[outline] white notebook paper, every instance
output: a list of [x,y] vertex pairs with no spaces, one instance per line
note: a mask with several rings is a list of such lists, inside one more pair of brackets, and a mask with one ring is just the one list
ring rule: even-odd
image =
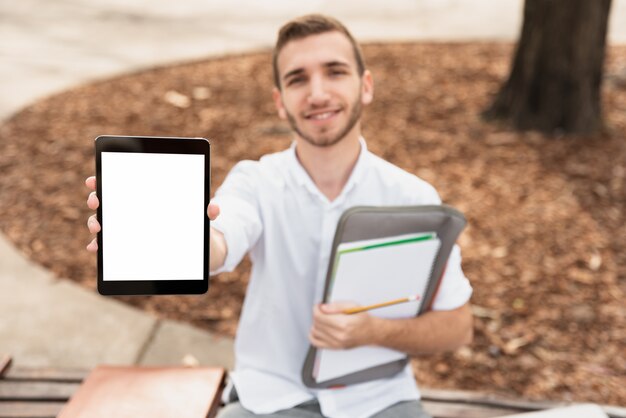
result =
[[[337,249],[328,302],[349,301],[364,305],[369,305],[418,294],[422,298],[427,287],[434,261],[441,244],[435,233],[421,233],[340,244]],[[317,382],[321,382],[405,358],[406,354],[381,347],[368,346],[345,350],[336,350],[320,349],[317,353],[314,377]],[[421,300],[370,310],[369,314],[386,318],[406,318],[415,317],[421,305]]]

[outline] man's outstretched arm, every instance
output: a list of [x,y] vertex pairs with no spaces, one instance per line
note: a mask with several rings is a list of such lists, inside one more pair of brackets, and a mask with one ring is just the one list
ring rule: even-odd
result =
[[356,305],[341,303],[318,305],[314,307],[314,321],[310,334],[310,340],[313,345],[319,348],[345,349],[365,345],[375,345],[389,348],[406,353],[412,356],[453,350],[472,341],[473,334],[473,322],[470,304],[468,303],[454,310],[430,311],[416,318],[398,319],[388,319],[375,317],[366,312],[350,315],[341,313],[343,310]]

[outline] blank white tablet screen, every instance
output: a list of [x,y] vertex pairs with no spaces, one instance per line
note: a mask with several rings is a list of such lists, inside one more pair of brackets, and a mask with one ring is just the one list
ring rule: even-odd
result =
[[103,152],[101,156],[103,239],[103,281],[153,280],[202,280],[204,263],[204,219],[206,212],[204,205],[205,155],[149,153]]

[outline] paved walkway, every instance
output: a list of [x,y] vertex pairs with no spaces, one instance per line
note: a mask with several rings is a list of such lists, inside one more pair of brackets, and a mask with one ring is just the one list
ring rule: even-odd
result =
[[[190,0],[175,2],[164,0],[56,0],[0,0],[0,116],[1,121],[38,99],[92,80],[153,66],[222,54],[271,47],[279,26],[291,17],[310,12],[321,12],[333,15],[346,23],[360,40],[516,40],[521,20],[522,0],[391,0],[383,2],[371,0],[337,2],[276,0],[263,2],[256,0]],[[162,320],[109,298],[101,297],[67,280],[58,279],[27,260],[0,234],[0,354],[12,353],[16,365],[90,368],[98,364],[179,364],[183,362],[232,366],[232,342],[182,323]],[[626,43],[626,0],[614,0],[609,38],[611,42]]]

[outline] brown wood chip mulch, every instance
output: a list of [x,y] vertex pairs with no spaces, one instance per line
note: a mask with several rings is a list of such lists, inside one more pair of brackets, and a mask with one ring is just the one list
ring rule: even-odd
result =
[[[470,225],[461,238],[464,270],[474,286],[475,342],[451,354],[428,356],[414,361],[419,382],[429,387],[471,389],[542,399],[589,401],[624,405],[626,401],[626,219],[624,213],[626,194],[626,47],[611,47],[608,51],[603,101],[606,127],[603,133],[592,137],[568,137],[512,132],[504,126],[482,122],[479,115],[507,74],[513,46],[504,44],[372,44],[363,48],[376,82],[376,100],[365,112],[364,133],[371,151],[426,179],[438,189],[445,202],[465,212]],[[212,138],[212,170],[214,190],[234,163],[286,148],[291,141],[288,127],[277,118],[270,95],[271,81],[269,54],[265,53],[221,58],[141,72],[91,84],[42,100],[13,116],[0,129],[0,229],[29,257],[58,275],[95,289],[95,256],[83,249],[88,242],[85,177],[94,173],[93,138],[101,134],[200,136]],[[237,272],[214,277],[208,294],[198,297],[125,297],[120,300],[163,317],[183,320],[219,333],[234,335],[250,268],[247,262]]]

